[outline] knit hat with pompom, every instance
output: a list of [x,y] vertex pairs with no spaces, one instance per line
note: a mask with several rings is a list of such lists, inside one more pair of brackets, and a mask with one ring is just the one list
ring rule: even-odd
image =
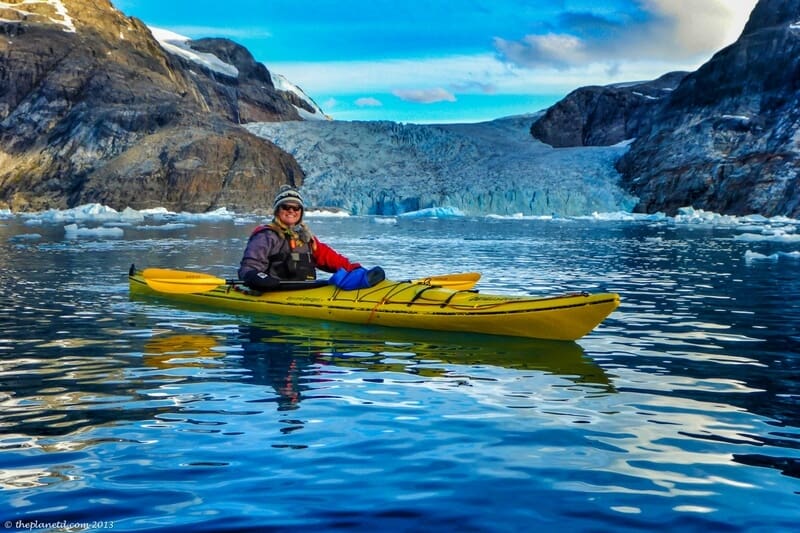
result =
[[283,185],[275,197],[273,207],[274,211],[277,212],[279,206],[285,203],[295,203],[304,209],[304,203],[302,195],[300,194],[298,190],[288,185]]

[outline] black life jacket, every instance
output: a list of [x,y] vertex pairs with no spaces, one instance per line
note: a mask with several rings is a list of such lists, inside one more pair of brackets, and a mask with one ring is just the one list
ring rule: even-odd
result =
[[269,269],[267,273],[272,277],[284,280],[299,281],[316,279],[316,267],[313,255],[314,241],[308,242],[301,240],[296,232],[273,221],[268,224],[256,227],[252,233],[254,235],[262,231],[272,231],[280,237],[280,247],[278,252],[269,256]]

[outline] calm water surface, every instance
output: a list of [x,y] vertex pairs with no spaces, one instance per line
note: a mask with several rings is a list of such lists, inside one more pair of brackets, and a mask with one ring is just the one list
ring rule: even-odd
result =
[[681,225],[671,221],[617,222],[562,220],[391,220],[357,218],[313,220],[316,232],[343,253],[369,266],[380,263],[395,280],[471,269],[482,271],[481,292],[545,294],[576,290],[611,290],[622,294],[622,306],[600,328],[575,344],[377,328],[212,311],[129,297],[126,274],[130,264],[199,270],[231,278],[255,218],[175,224],[154,219],[122,228],[123,236],[65,237],[64,223],[34,224],[20,217],[0,221],[0,516],[7,530],[30,528],[144,531],[373,530],[546,531],[797,531],[800,512],[800,260],[790,255],[748,261],[747,251],[765,255],[797,251],[799,242],[742,241],[740,228]]

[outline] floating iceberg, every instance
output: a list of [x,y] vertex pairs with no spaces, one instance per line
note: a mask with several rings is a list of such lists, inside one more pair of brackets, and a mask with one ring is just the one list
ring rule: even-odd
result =
[[124,235],[124,230],[118,227],[101,227],[91,228],[74,224],[69,224],[64,227],[66,238],[71,239],[88,237],[111,238],[122,238]]
[[432,207],[403,213],[398,216],[404,218],[460,218],[466,216],[460,209],[453,207]]

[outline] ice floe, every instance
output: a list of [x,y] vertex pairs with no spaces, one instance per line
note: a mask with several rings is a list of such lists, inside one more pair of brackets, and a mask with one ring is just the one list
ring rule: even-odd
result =
[[452,207],[432,207],[403,213],[397,216],[404,218],[460,218],[465,216],[463,212],[460,209]]
[[69,224],[64,227],[66,237],[70,239],[77,238],[91,237],[110,238],[122,238],[124,235],[124,230],[117,227],[93,227],[80,226],[76,224]]
[[770,261],[775,262],[782,258],[800,260],[800,251],[786,252],[779,252],[767,255],[748,250],[745,254],[745,260],[749,263],[755,261]]
[[[748,265],[756,265],[760,262],[774,262],[781,259],[800,260],[800,220],[784,217],[766,217],[758,215],[736,216],[719,214],[685,206],[673,218],[662,213],[644,214],[619,211],[578,216],[503,214],[486,213],[485,218],[523,221],[527,220],[560,223],[580,221],[613,222],[628,224],[656,224],[678,228],[697,228],[727,231],[722,238],[744,243],[748,248],[743,256]],[[250,225],[269,219],[269,215],[236,212],[223,208],[205,213],[173,212],[163,208],[136,210],[130,208],[120,211],[94,202],[69,209],[16,214],[8,210],[0,210],[0,220],[19,219],[24,226],[44,229],[48,226],[63,225],[65,239],[118,239],[124,237],[126,229],[141,231],[163,231],[178,230],[209,222],[228,221],[238,225]],[[443,206],[416,210],[392,216],[368,215],[369,220],[376,224],[397,224],[400,219],[456,219],[468,216],[457,207]],[[309,218],[331,218],[353,216],[342,209],[309,209],[305,214]],[[9,238],[13,243],[32,242],[42,238],[38,231],[18,234]]]
[[[0,210],[0,218],[5,219],[21,218],[26,226],[37,226],[49,224],[95,224],[109,226],[133,226],[153,228],[160,222],[161,229],[175,228],[194,223],[230,220],[236,222],[247,223],[271,217],[252,213],[237,213],[224,207],[204,213],[173,212],[163,208],[136,210],[128,208],[121,211],[96,203],[91,203],[64,210],[50,210],[35,212],[14,213],[9,210]],[[698,226],[730,228],[745,232],[735,238],[742,240],[781,240],[792,243],[799,238],[800,220],[786,217],[764,217],[760,215],[735,216],[718,214],[685,206],[673,218],[662,213],[646,214],[623,211],[607,212],[595,212],[590,215],[566,216],[554,215],[524,215],[520,213],[503,215],[487,212],[484,217],[514,220],[546,220],[567,219],[648,223],[665,222],[680,226]],[[405,218],[456,218],[468,216],[457,207],[443,206],[422,209],[403,213],[396,217],[370,216],[377,219],[394,220],[398,217]],[[304,216],[316,218],[335,218],[351,216],[348,212],[336,209],[309,209]]]

